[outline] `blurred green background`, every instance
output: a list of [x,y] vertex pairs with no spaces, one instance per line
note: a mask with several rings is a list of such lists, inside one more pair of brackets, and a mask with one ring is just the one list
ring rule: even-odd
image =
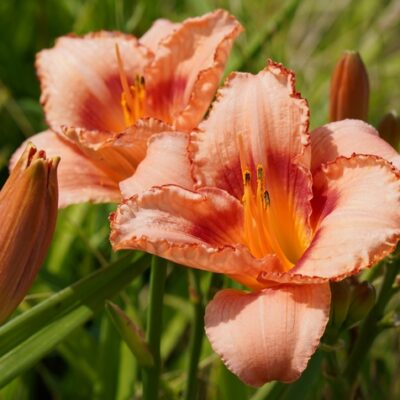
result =
[[[227,70],[260,71],[269,57],[296,71],[298,91],[310,102],[312,129],[328,121],[329,80],[333,68],[343,51],[348,49],[360,51],[369,73],[371,85],[369,122],[375,125],[385,113],[392,109],[400,110],[400,0],[295,0],[179,0],[173,1],[151,0],[0,0],[0,166],[2,183],[8,174],[7,165],[10,155],[26,138],[46,128],[42,109],[38,101],[40,93],[34,66],[35,52],[53,45],[56,37],[72,32],[80,34],[97,30],[119,30],[140,36],[160,17],[178,21],[219,8],[227,9],[243,24],[245,31],[236,42]],[[41,362],[0,392],[0,399],[128,399],[133,397],[137,367],[102,313],[69,337]],[[19,309],[27,309],[39,299],[45,298],[115,259],[108,243],[108,213],[115,207],[111,205],[70,207],[61,211],[55,237],[45,266],[41,271],[30,296]],[[201,379],[199,398],[230,400],[275,398],[288,399],[322,398],[325,377],[314,378],[320,367],[319,353],[297,386],[267,386],[258,392],[243,385],[225,369],[212,353],[205,339],[203,345]],[[188,276],[186,270],[170,266],[167,280],[166,313],[164,324],[162,351],[166,373],[165,378],[177,394],[182,390],[184,380],[183,369],[187,362],[187,349],[192,311],[188,296]],[[392,330],[382,335],[371,353],[364,375],[360,398],[392,399],[399,398],[400,345],[398,336]],[[137,322],[145,320],[148,275],[144,275],[141,280],[133,284],[117,299]],[[208,286],[210,275],[202,274],[202,286]],[[164,388],[165,398],[179,398],[168,395],[170,388]]]

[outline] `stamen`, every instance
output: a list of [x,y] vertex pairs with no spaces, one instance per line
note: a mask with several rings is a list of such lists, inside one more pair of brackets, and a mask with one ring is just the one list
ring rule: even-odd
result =
[[129,86],[127,77],[124,68],[123,62],[120,53],[118,44],[115,44],[116,55],[117,59],[120,78],[121,84],[123,89],[124,101],[128,106],[132,106],[133,104],[133,99]]
[[146,95],[145,86],[145,81],[143,76],[136,76],[133,85],[129,86],[127,76],[124,67],[118,44],[116,44],[115,47],[121,85],[123,90],[121,94],[121,104],[124,116],[125,124],[129,126],[135,123],[137,119],[143,115]]
[[266,207],[270,205],[270,198],[269,193],[266,189],[264,192],[264,206]]
[[252,254],[257,258],[261,258],[268,254],[274,253],[280,259],[283,270],[289,270],[293,265],[287,258],[274,234],[273,224],[270,206],[271,202],[269,193],[266,187],[264,167],[261,163],[257,165],[256,172],[256,191],[252,183],[252,176],[251,171],[245,159],[246,152],[244,143],[241,135],[238,135],[238,144],[243,183],[243,195],[242,202],[244,210],[244,240]]
[[251,175],[249,170],[245,170],[243,173],[243,185],[245,186],[250,184],[251,182]]

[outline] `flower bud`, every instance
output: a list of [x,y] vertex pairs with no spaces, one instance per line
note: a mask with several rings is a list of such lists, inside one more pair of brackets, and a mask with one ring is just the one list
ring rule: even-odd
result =
[[39,151],[31,144],[29,144],[12,171],[0,193],[0,322],[4,321],[14,310],[22,300],[27,291],[30,287],[45,257],[54,231],[57,213],[58,199],[57,168],[60,158],[46,159],[44,151]]
[[365,282],[357,283],[352,289],[351,300],[346,320],[344,324],[346,328],[352,327],[365,318],[375,303],[376,295],[375,287],[366,281]]
[[330,97],[330,121],[336,121],[348,118],[359,119],[366,121],[368,116],[369,90],[369,81],[367,72],[364,64],[359,54],[356,52],[346,51],[336,66],[331,80]]
[[351,296],[351,286],[349,280],[345,280],[331,283],[331,293],[332,297],[331,308],[330,325],[333,329],[338,330],[340,329],[347,316],[350,304]]
[[154,358],[144,337],[144,335],[140,328],[124,313],[124,311],[115,304],[107,300],[106,309],[110,318],[121,337],[127,345],[141,366],[146,367],[154,367]]
[[400,139],[400,119],[395,111],[390,111],[392,112],[387,113],[380,122],[378,126],[378,131],[381,137],[387,142],[392,145],[395,149],[399,149]]

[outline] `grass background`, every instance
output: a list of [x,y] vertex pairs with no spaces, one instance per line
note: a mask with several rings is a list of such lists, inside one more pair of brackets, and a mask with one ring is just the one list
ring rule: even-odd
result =
[[[343,51],[348,49],[360,51],[369,72],[371,87],[369,122],[376,125],[386,111],[400,109],[400,2],[396,0],[295,0],[205,0],[155,1],[143,0],[1,0],[0,5],[0,176],[2,183],[7,176],[7,165],[10,155],[27,137],[46,128],[42,109],[38,101],[40,93],[34,67],[35,52],[52,46],[56,37],[71,32],[81,34],[96,30],[120,30],[141,36],[156,18],[162,17],[177,21],[218,8],[225,8],[238,18],[246,30],[236,42],[227,70],[260,71],[269,57],[296,71],[297,88],[310,103],[312,128],[327,122],[329,80],[333,67]],[[129,399],[139,395],[138,368],[133,358],[114,330],[104,313],[100,312],[98,316],[72,334],[36,365],[0,391],[0,399]],[[60,212],[56,234],[46,262],[31,292],[19,311],[28,309],[34,304],[114,260],[108,241],[108,216],[114,205],[86,205],[70,207]],[[270,384],[257,391],[243,385],[222,366],[204,339],[199,376],[199,399],[315,399],[332,397],[328,378],[323,373],[323,353],[317,353],[302,379],[295,385]],[[170,266],[167,279],[162,347],[165,386],[163,392],[164,398],[178,398],[184,387],[193,309],[188,293],[190,276],[183,268]],[[377,399],[400,399],[400,342],[397,328],[383,333],[375,344],[364,367],[360,398]],[[148,277],[145,273],[116,299],[136,322],[144,327],[147,304]],[[218,286],[232,284],[224,279],[201,274],[202,288]],[[391,307],[398,310],[398,298]]]

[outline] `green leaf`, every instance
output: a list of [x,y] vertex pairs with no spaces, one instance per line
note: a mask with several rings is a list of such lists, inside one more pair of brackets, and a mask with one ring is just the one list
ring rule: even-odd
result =
[[139,327],[126,315],[122,309],[112,302],[108,301],[106,304],[106,309],[110,318],[121,337],[125,342],[141,366],[146,367],[152,367],[154,364],[154,359],[149,348],[147,343],[144,338],[144,335]]
[[102,308],[105,300],[113,296],[130,283],[132,279],[140,275],[149,266],[149,258],[138,253],[132,258],[131,252],[107,267],[101,269],[68,287],[19,316],[0,328],[0,387],[2,387],[24,371],[33,365],[41,358],[69,335],[72,331],[93,317],[98,310]]

